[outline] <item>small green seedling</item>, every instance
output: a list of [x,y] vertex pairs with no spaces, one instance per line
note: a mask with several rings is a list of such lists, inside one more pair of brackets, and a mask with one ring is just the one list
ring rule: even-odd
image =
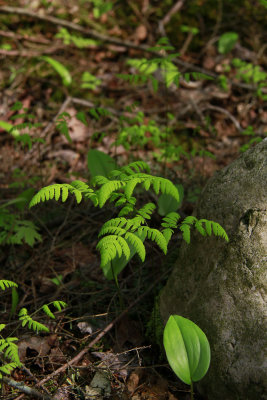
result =
[[[1,387],[1,380],[6,375],[10,375],[15,368],[21,368],[23,365],[20,360],[19,356],[18,347],[16,343],[19,339],[16,337],[4,337],[1,332],[6,328],[6,324],[0,323],[0,355],[1,359],[0,368],[0,389]],[[28,310],[25,308],[20,309],[18,315],[18,319],[22,326],[23,327],[27,327],[37,333],[42,332],[49,332],[47,326],[33,319],[32,316],[40,311],[46,314],[51,320],[56,318],[54,314],[51,310],[52,305],[56,310],[61,311],[68,305],[62,301],[53,301],[44,305],[38,310],[31,315],[28,314]],[[18,286],[15,282],[8,280],[0,280],[0,290],[4,291],[7,289],[12,289],[12,304],[10,314],[11,317],[15,312],[18,302],[18,295],[17,290]]]
[[64,85],[65,86],[69,86],[72,82],[72,78],[69,72],[65,66],[63,64],[56,60],[50,57],[46,56],[41,56],[40,59],[46,62],[51,65],[54,69],[60,76],[62,78],[62,82]]
[[191,400],[193,400],[193,382],[197,382],[203,378],[207,372],[210,364],[210,348],[208,340],[203,331],[194,323],[190,320],[178,315],[171,315],[168,320],[164,330],[163,339],[164,346],[169,364],[176,375],[186,384],[190,385],[191,391]]
[[227,32],[222,35],[221,36],[218,42],[218,52],[221,54],[226,54],[230,52],[234,47],[239,37],[237,33],[235,32]]

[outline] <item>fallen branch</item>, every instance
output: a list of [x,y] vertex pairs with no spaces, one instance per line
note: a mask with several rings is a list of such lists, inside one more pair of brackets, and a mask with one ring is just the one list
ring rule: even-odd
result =
[[18,382],[14,380],[4,376],[5,377],[2,377],[3,382],[12,387],[30,396],[36,397],[36,398],[44,400],[53,400],[53,397],[49,395],[45,394],[43,394],[35,389],[31,388],[32,387],[27,386],[22,382]]
[[[5,6],[0,6],[0,13],[16,14],[40,20],[41,21],[48,22],[55,25],[64,27],[81,33],[85,36],[101,41],[105,43],[109,43],[118,46],[134,49],[152,54],[158,57],[164,58],[164,55],[156,51],[145,45],[138,45],[132,42],[127,41],[118,39],[110,36],[104,35],[79,25],[70,21],[68,21],[51,16],[45,16],[22,8]],[[176,65],[192,72],[199,72],[218,80],[218,75],[195,65],[181,60],[176,58],[171,61]],[[233,86],[249,90],[255,90],[255,86],[249,84],[227,80]],[[267,94],[267,88],[266,91],[263,87],[262,92]]]
[[59,374],[65,371],[69,367],[79,362],[88,351],[97,343],[117,324],[129,311],[132,308],[142,300],[166,275],[170,273],[171,269],[170,267],[168,270],[163,273],[160,277],[153,282],[145,292],[141,295],[132,303],[119,315],[100,332],[88,345],[71,360],[60,367],[42,380],[37,383],[37,387],[42,385]]
[[239,132],[242,132],[243,130],[236,118],[227,110],[221,107],[216,106],[209,104],[204,106],[203,109],[208,109],[212,110],[217,111],[226,115],[233,123],[236,128]]

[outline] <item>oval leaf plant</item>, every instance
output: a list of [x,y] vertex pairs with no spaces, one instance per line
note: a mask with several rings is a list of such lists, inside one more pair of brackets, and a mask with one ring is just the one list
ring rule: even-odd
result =
[[198,381],[203,378],[209,368],[210,360],[210,348],[208,340],[203,331],[193,322],[181,316],[175,315],[171,315],[168,320],[164,330],[163,338],[164,346],[169,364],[176,375],[185,383],[192,387],[193,382]]

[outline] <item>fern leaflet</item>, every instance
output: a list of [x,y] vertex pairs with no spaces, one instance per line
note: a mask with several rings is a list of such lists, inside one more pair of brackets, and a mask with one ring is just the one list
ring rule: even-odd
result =
[[27,325],[29,329],[32,329],[38,333],[40,331],[49,332],[49,329],[44,325],[32,319],[30,315],[28,315],[28,312],[26,308],[22,308],[19,313],[19,319],[22,323],[22,327],[26,326]]
[[0,287],[3,291],[7,288],[13,287],[17,288],[18,286],[15,282],[8,280],[0,280]]

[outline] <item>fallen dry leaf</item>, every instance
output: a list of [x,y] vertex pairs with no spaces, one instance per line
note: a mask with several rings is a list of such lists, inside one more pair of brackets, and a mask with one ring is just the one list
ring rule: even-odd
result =
[[142,41],[146,39],[147,35],[147,29],[145,25],[139,25],[136,29],[135,34],[135,38],[139,39],[138,40],[138,41]]

